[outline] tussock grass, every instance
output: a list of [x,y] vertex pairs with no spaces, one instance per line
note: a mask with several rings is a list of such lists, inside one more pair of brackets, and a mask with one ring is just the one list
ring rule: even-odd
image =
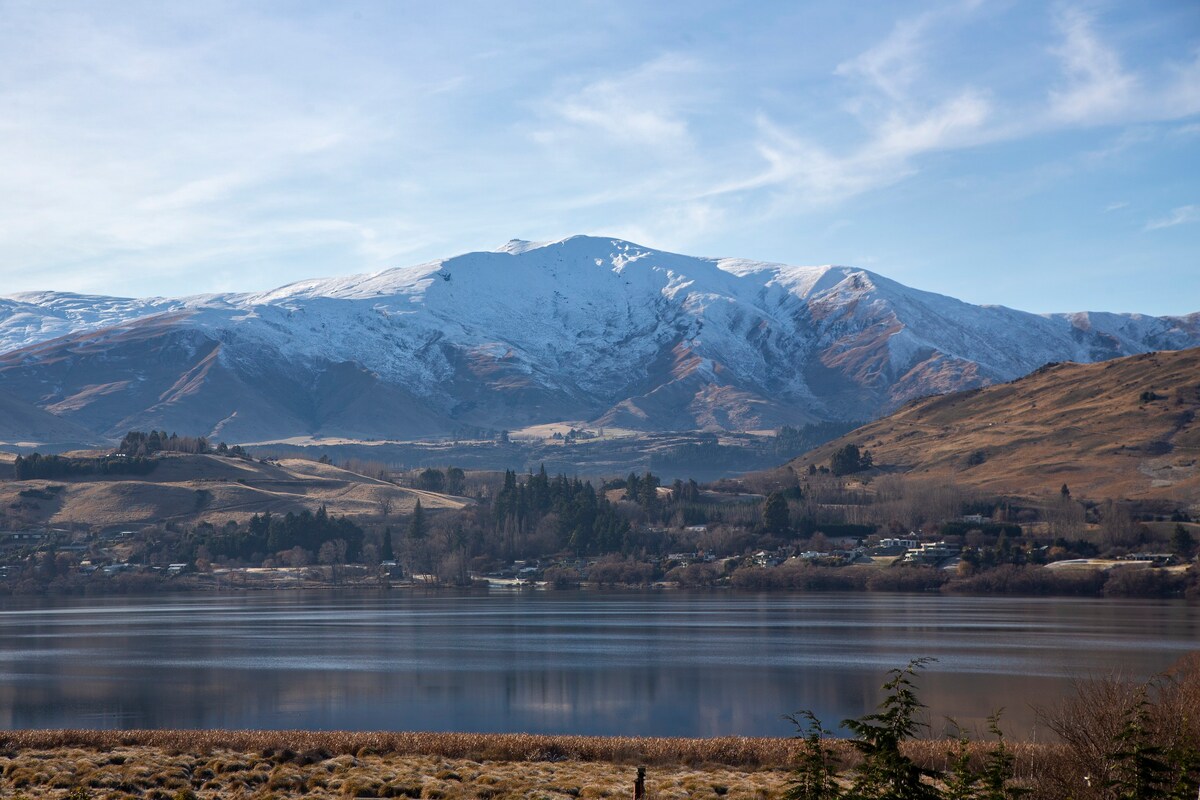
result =
[[[0,751],[52,751],[71,748],[105,752],[121,748],[152,748],[168,752],[206,755],[226,751],[207,765],[215,775],[254,769],[255,754],[268,774],[281,763],[304,765],[322,762],[342,769],[357,758],[373,755],[423,756],[498,762],[602,762],[620,765],[640,764],[782,769],[793,765],[800,745],[795,739],[758,737],[677,738],[659,737],[621,737],[459,733],[185,730],[97,730],[67,729],[0,731]],[[921,740],[905,743],[911,758],[930,765],[945,764],[951,746],[944,740]],[[1020,765],[1032,765],[1049,756],[1054,749],[1046,745],[1009,743]],[[845,742],[835,741],[833,746],[843,753],[847,763],[854,764],[854,754]],[[972,745],[982,755],[991,746],[985,742]]]
[[[624,764],[673,764],[694,765],[715,764],[746,767],[783,767],[791,764],[796,748],[790,739],[731,737],[705,739],[448,733],[184,730],[137,730],[121,731],[64,729],[0,731],[0,749],[49,750],[68,748],[107,750],[124,747],[146,747],[169,751],[204,754],[220,751],[235,753],[259,753],[264,760],[279,762],[324,760],[338,755],[418,755],[460,759],[529,762],[579,761]],[[214,766],[215,773],[246,767],[232,756]]]
[[[630,794],[636,772],[630,765],[599,761],[477,760],[391,753],[342,754],[304,763],[292,747],[293,760],[275,764],[280,750],[243,752],[215,749],[207,753],[116,742],[111,749],[76,746],[31,750],[8,747],[0,751],[0,797],[112,800],[134,796],[159,800],[214,800],[218,798],[319,798],[324,799],[409,797],[430,800],[463,800],[470,798],[542,797],[551,799],[624,797]],[[758,800],[781,794],[789,773],[782,769],[666,766],[653,767],[647,783],[648,798],[726,797]],[[246,769],[228,770],[229,764],[246,765]]]

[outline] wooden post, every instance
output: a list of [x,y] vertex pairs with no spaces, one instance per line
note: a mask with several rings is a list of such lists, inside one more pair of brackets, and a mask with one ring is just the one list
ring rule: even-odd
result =
[[634,789],[634,800],[644,800],[645,796],[645,782],[646,766],[639,766],[637,770],[637,776]]

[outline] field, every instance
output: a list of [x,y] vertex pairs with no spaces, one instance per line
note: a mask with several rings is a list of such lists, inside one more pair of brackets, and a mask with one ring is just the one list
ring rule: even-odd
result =
[[[532,735],[175,731],[112,732],[96,731],[29,731],[0,734],[0,794],[6,797],[111,798],[279,798],[416,797],[449,800],[456,798],[598,798],[631,796],[638,766],[646,766],[647,798],[713,798],[761,800],[780,796],[788,782],[797,742],[786,739],[650,739]],[[946,742],[913,742],[910,752],[943,767],[948,747]],[[1022,770],[1031,768],[1050,748],[1017,748]]]

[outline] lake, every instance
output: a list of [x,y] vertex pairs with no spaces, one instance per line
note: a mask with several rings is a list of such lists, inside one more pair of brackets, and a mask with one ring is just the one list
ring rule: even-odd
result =
[[1141,679],[1157,673],[1200,645],[1200,606],[1173,601],[1119,601],[863,594],[767,594],[584,591],[574,592],[336,594],[314,592],[112,598],[8,599],[0,607],[0,728],[150,728],[159,727],[469,731],[691,736],[792,734],[781,714],[811,707],[829,726],[874,709],[885,672],[919,656],[939,659],[920,676],[921,694],[936,725],[948,714],[966,726],[979,725],[994,708],[1005,707],[1004,726],[1012,735],[1043,738],[1032,706],[1051,702],[1069,691],[1072,677],[1117,671]]

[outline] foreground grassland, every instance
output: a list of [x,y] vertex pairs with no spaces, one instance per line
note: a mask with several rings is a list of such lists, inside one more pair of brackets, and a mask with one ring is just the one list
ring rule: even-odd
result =
[[[449,800],[456,798],[587,798],[632,797],[637,765],[647,765],[647,798],[716,798],[760,800],[784,795],[799,746],[796,740],[739,738],[687,739],[513,735],[180,731],[19,731],[0,734],[0,798],[24,797],[179,800],[194,798],[286,798],[413,797]],[[930,766],[945,767],[948,756],[948,742],[910,742],[905,751]],[[1016,745],[1017,772],[1032,776],[1054,752],[1053,748]]]

